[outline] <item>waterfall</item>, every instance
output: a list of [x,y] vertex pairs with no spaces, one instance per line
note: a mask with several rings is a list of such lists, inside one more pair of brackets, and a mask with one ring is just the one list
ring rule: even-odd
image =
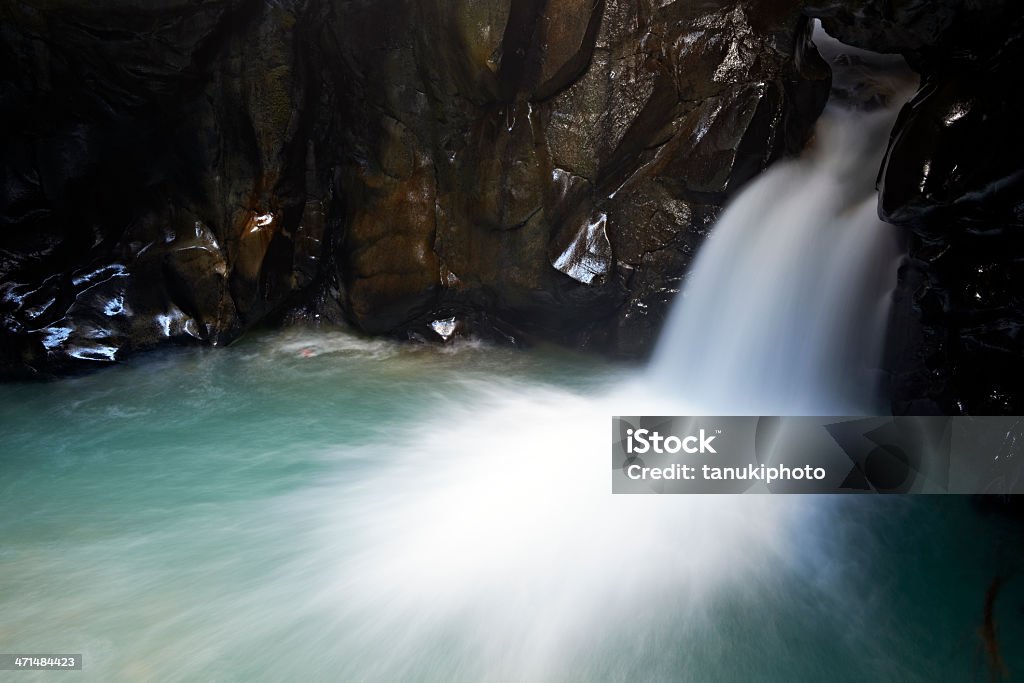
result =
[[[456,662],[460,678],[504,680],[668,680],[713,678],[727,650],[743,639],[722,616],[770,606],[771,623],[809,623],[861,634],[846,641],[862,646],[872,617],[845,597],[841,555],[829,539],[854,532],[856,523],[840,519],[838,499],[803,496],[611,496],[606,462],[610,415],[845,413],[877,411],[877,370],[900,251],[896,229],[877,220],[874,182],[897,108],[864,106],[863,100],[903,102],[902,79],[882,75],[873,60],[892,61],[845,48],[820,35],[820,45],[833,60],[839,97],[820,122],[813,142],[800,158],[775,165],[742,192],[717,222],[671,315],[651,365],[640,377],[625,378],[608,391],[582,395],[492,383],[470,405],[446,407],[438,419],[368,448],[390,454],[387,468],[357,488],[343,482],[327,488],[340,513],[325,526],[313,563],[332,568],[333,580],[318,599],[349,625],[339,633],[351,675],[373,668],[387,679],[421,677],[424,666],[442,670]],[[871,679],[892,668],[889,655],[870,658]],[[751,618],[759,642],[775,627]],[[808,603],[793,598],[807,589],[819,596]],[[337,539],[345,539],[345,561],[338,560]],[[820,670],[788,678],[820,678]],[[818,612],[819,597],[835,608]]]
[[[777,164],[748,185],[725,210],[702,249],[669,316],[649,370],[649,381],[682,395],[706,414],[868,414],[889,412],[880,394],[880,364],[891,299],[901,252],[897,229],[877,219],[875,180],[896,115],[915,79],[898,57],[876,55],[844,46],[830,38],[818,28],[814,39],[835,70],[833,99],[817,126],[812,142],[799,158]],[[866,105],[889,101],[887,105],[866,111]]]
[[[1,638],[7,651],[81,652],[89,680],[602,681],[812,680],[932,680],[965,678],[962,625],[974,618],[967,586],[977,585],[986,536],[934,524],[929,509],[907,518],[912,505],[960,504],[952,497],[878,500],[859,496],[785,496],[611,495],[611,415],[853,412],[875,410],[875,375],[899,250],[894,230],[875,219],[874,179],[894,110],[832,106],[803,157],[774,166],[735,198],[702,250],[649,369],[640,373],[464,343],[438,350],[309,329],[253,335],[216,354],[189,350],[61,383],[0,386],[7,466],[0,503],[3,573],[0,583]],[[870,98],[886,87],[865,56],[844,51],[847,69],[835,71],[841,92]],[[935,656],[936,647],[955,648],[957,661]],[[940,544],[968,562],[945,561]]]

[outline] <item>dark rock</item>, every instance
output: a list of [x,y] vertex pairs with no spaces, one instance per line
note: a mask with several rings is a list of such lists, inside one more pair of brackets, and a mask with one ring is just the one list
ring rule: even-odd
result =
[[28,374],[115,360],[129,352],[169,341],[224,343],[261,321],[339,315],[366,332],[433,339],[468,333],[510,340],[550,339],[634,356],[647,351],[684,271],[722,203],[773,160],[802,146],[827,96],[829,73],[816,54],[798,3],[692,3],[612,0],[381,0],[374,2],[223,0],[89,3],[12,0],[0,8],[0,107],[9,123],[0,134],[0,367],[5,375]]
[[351,157],[347,189],[352,215],[344,240],[348,263],[340,270],[351,320],[366,332],[417,332],[452,311],[466,329],[485,336],[498,331],[521,339],[544,338],[631,355],[645,352],[711,217],[730,195],[779,156],[800,149],[828,93],[828,70],[817,57],[795,3],[766,10],[726,2],[696,9],[683,3],[573,2],[493,2],[435,3],[412,13],[396,2],[345,6],[338,18],[339,36],[354,24],[386,27],[338,41],[355,73],[347,98],[362,103],[348,127]]
[[313,131],[319,124],[318,93],[299,47],[318,34],[320,20],[301,3],[271,5],[249,1],[161,2],[56,3],[29,0],[5,3],[0,12],[0,106],[8,123],[0,133],[0,321],[0,373],[24,375],[116,360],[128,352],[172,341],[219,343],[229,341],[319,278],[330,224],[325,207],[332,205],[330,172],[317,165]]
[[1024,148],[1024,134],[1019,123],[1024,112],[1024,92],[1020,66],[1024,61],[1023,23],[1006,25],[1010,38],[978,47],[969,57],[948,60],[926,79],[918,95],[901,112],[879,177],[880,217],[914,232],[908,268],[901,286],[912,303],[904,317],[895,321],[898,336],[917,339],[896,367],[892,389],[898,411],[905,411],[913,401],[928,400],[947,413],[1019,414],[1024,408],[1021,380],[1024,374],[1024,225],[1024,169],[1019,150]]

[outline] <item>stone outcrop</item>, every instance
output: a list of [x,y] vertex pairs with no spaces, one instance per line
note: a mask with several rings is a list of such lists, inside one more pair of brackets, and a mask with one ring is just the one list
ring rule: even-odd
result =
[[6,121],[0,142],[0,366],[6,375],[26,375],[115,360],[134,350],[172,340],[227,341],[310,287],[321,275],[333,178],[317,164],[313,132],[320,124],[319,92],[300,46],[317,37],[318,23],[292,10],[260,2],[8,2],[0,10],[0,105]]
[[348,97],[358,103],[349,146],[364,148],[347,170],[350,211],[340,272],[349,320],[368,332],[403,330],[429,337],[430,321],[455,315],[463,329],[521,339],[543,338],[622,353],[640,354],[648,347],[691,256],[726,198],[778,156],[800,149],[827,96],[828,73],[808,41],[807,23],[792,6],[767,12],[744,4],[720,3],[695,9],[691,4],[584,0],[564,3],[487,0],[452,3],[435,0],[410,13],[401,2],[349,6],[339,25],[387,25],[385,32],[357,32],[344,47],[355,74]]
[[519,341],[546,339],[627,355],[646,351],[690,259],[726,198],[776,158],[801,148],[828,94],[828,70],[817,57],[797,3],[718,3],[510,0],[331,2],[320,0],[267,3],[255,0],[60,2],[16,0],[0,9],[1,106],[10,122],[1,133],[0,360],[5,375],[28,375],[119,359],[134,350],[173,340],[223,344],[261,320],[327,316],[373,334],[437,338],[435,321],[455,319],[455,330]]

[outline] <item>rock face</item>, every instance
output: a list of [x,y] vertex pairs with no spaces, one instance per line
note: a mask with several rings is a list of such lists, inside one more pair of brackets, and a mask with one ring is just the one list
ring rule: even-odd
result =
[[0,9],[0,107],[9,123],[0,134],[0,369],[11,377],[121,359],[126,353],[170,340],[224,343],[264,319],[323,316],[345,320],[368,333],[439,338],[458,330],[517,340],[548,339],[625,355],[647,350],[688,263],[725,199],[777,157],[800,149],[828,94],[829,71],[817,57],[798,3],[669,2],[610,0],[379,0],[368,2],[225,0],[109,0],[102,2],[11,0]]
[[871,50],[904,54],[925,85],[898,121],[879,179],[880,216],[913,234],[893,325],[892,390],[897,412],[1021,412],[1024,191],[1021,13],[1011,0],[778,0],[771,2],[638,0],[7,0],[0,10],[0,235],[0,376],[32,376],[116,361],[132,351],[170,342],[226,343],[260,321],[327,317],[373,334],[441,340],[464,332],[516,342],[543,339],[632,357],[648,351],[692,257],[726,199],[774,160],[803,146],[829,92],[829,73],[810,41],[809,17],[818,17],[836,38]]
[[7,375],[25,375],[114,360],[133,350],[171,340],[228,341],[321,278],[333,186],[332,174],[316,163],[317,144],[330,142],[318,103],[321,94],[299,46],[316,37],[317,21],[296,11],[260,2],[6,2],[0,10],[0,106],[7,122],[0,141],[0,370]]
[[978,59],[955,61],[934,72],[899,123],[881,177],[880,211],[885,220],[909,227],[914,233],[907,283],[913,287],[914,310],[921,325],[923,342],[896,378],[896,401],[927,398],[944,413],[1019,414],[1024,410],[1024,166],[1021,156],[1024,142],[1021,120],[1024,109],[1024,82],[1020,69],[1024,61],[1024,34],[1019,20],[1012,39],[989,50]]
[[339,26],[388,26],[387,32],[358,31],[343,46],[354,73],[347,97],[358,104],[347,145],[362,148],[346,170],[350,209],[340,272],[349,320],[370,333],[403,329],[428,336],[431,320],[454,316],[464,329],[519,338],[544,338],[631,354],[646,350],[685,268],[726,197],[780,155],[800,149],[827,96],[828,72],[807,40],[807,22],[790,7],[770,14],[741,4],[641,3],[620,0],[564,2],[485,0],[433,0],[410,12],[403,3],[383,2],[346,7]]
[[842,39],[870,49],[903,52],[923,77],[920,91],[899,117],[879,177],[879,213],[883,220],[907,228],[912,234],[909,263],[903,269],[894,322],[892,391],[895,411],[988,414],[1018,414],[1024,410],[1024,179],[1024,132],[1020,124],[1024,111],[1024,17],[1015,3],[995,1],[981,4],[963,1],[936,3],[902,2],[837,2],[810,10],[824,15],[826,26]]

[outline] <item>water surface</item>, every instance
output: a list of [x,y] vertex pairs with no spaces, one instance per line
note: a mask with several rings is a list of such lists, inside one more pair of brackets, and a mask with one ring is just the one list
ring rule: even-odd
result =
[[[145,357],[107,371],[55,383],[0,385],[0,652],[83,652],[82,673],[9,673],[10,680],[45,680],[60,675],[93,681],[404,680],[964,681],[987,677],[979,636],[987,587],[994,576],[1020,566],[1019,539],[1013,528],[975,513],[965,498],[611,496],[607,457],[611,415],[680,407],[648,392],[632,370],[565,353],[511,351],[466,342],[446,349],[363,340],[339,331],[293,331],[253,335],[224,351],[187,349]],[[1024,671],[1020,650],[1022,591],[1013,577],[996,605],[1004,656],[1012,671]]]

